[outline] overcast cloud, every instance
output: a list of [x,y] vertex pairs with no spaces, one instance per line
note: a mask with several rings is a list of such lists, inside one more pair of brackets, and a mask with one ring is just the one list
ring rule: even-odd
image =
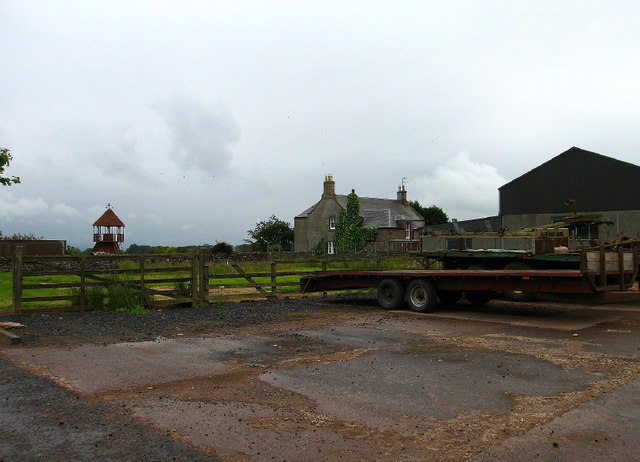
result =
[[0,55],[4,60],[0,79],[0,146],[10,148],[15,159],[6,173],[22,177],[22,184],[0,188],[0,229],[6,234],[21,233],[63,239],[82,249],[91,246],[91,225],[109,203],[126,224],[126,243],[172,245],[226,242],[241,244],[247,231],[272,214],[288,221],[320,199],[324,174],[334,174],[338,194],[355,189],[360,196],[392,198],[404,177],[410,198],[443,207],[450,217],[464,220],[498,213],[497,188],[574,145],[640,165],[640,47],[640,3],[633,1],[401,1],[273,1],[113,2],[5,0],[0,5]]
[[157,108],[168,128],[171,142],[171,158],[181,169],[194,170],[200,170],[205,173],[213,175],[226,173],[232,158],[231,145],[239,140],[239,128],[231,118],[226,108],[220,105],[207,107],[200,101],[194,98],[175,99],[169,102],[157,104]]

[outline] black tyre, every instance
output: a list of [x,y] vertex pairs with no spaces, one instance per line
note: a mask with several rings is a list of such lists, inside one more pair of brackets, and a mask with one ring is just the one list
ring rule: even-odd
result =
[[448,305],[452,305],[457,303],[461,299],[462,295],[462,291],[456,290],[439,290],[438,293],[438,297],[443,304]]
[[380,307],[387,310],[396,310],[404,307],[404,301],[405,289],[400,280],[388,278],[389,279],[384,279],[378,284],[377,291],[377,300]]
[[[515,291],[505,291],[501,293],[508,300],[512,301],[523,302],[531,301],[535,299],[537,295],[535,292]],[[504,267],[504,269],[509,270],[529,270],[534,269],[528,263],[524,262],[511,262]]]
[[492,299],[494,295],[492,291],[466,291],[465,295],[468,301],[473,305],[484,305]]
[[437,290],[430,281],[422,279],[414,279],[408,286],[406,292],[406,299],[407,303],[412,310],[418,312],[427,312],[432,311],[436,304],[438,299],[437,296]]

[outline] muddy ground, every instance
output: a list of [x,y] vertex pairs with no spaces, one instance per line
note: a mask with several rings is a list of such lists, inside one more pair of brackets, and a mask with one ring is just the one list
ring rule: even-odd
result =
[[372,297],[336,298],[243,303],[196,309],[159,310],[145,315],[89,313],[27,317],[0,316],[0,321],[18,321],[28,326],[20,331],[24,344],[0,349],[0,461],[20,459],[58,461],[66,460],[397,461],[587,460],[636,461],[640,452],[640,306],[632,304],[596,306],[495,301],[480,309],[463,303],[428,314],[380,311]]

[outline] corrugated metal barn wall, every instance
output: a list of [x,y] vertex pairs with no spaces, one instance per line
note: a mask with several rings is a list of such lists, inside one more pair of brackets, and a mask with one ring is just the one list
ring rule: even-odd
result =
[[505,215],[514,214],[571,213],[572,209],[563,204],[566,199],[575,199],[578,213],[592,211],[625,210],[640,210],[640,195],[637,190],[640,183],[640,167],[626,162],[574,147],[499,188],[500,198],[500,214]]

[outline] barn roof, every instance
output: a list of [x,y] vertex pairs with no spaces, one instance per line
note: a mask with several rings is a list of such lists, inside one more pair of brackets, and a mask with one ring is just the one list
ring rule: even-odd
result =
[[93,226],[114,226],[125,227],[124,223],[120,219],[113,211],[110,207],[93,223]]

